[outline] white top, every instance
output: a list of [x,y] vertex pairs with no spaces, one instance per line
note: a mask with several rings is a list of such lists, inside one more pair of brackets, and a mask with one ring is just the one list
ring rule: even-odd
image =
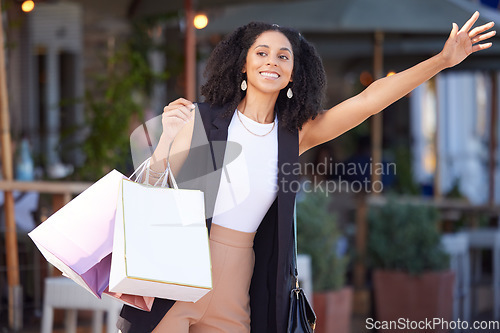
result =
[[[242,145],[242,153],[233,161],[226,165],[227,161],[224,161],[225,170],[222,170],[220,185],[215,205],[212,223],[243,232],[255,232],[269,208],[276,198],[278,186],[277,182],[278,164],[278,140],[277,131],[278,121],[276,115],[274,129],[272,124],[262,124],[252,120],[237,110],[233,114],[228,130],[228,140]],[[252,132],[261,135],[267,133],[272,129],[270,133],[262,137],[254,135],[244,128],[241,122]],[[224,156],[228,156],[228,145]],[[242,121],[238,119],[237,111]]]

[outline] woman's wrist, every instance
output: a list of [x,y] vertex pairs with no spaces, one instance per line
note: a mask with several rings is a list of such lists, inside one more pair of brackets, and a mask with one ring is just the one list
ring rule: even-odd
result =
[[150,170],[154,171],[158,173],[164,172],[166,168],[166,161],[170,153],[171,147],[174,139],[166,135],[162,134],[160,137],[158,144],[151,158],[150,163]]
[[439,71],[441,71],[450,67],[452,67],[452,64],[450,64],[449,60],[443,52],[442,50],[441,52],[440,52],[434,56],[438,65],[439,69]]
[[158,144],[153,154],[153,157],[157,160],[165,159],[168,157],[171,147],[173,143],[173,138],[170,137],[164,134],[162,134],[159,139]]
[[159,145],[161,144],[169,146],[174,140],[175,136],[173,137],[169,135],[163,131],[160,137],[159,141]]

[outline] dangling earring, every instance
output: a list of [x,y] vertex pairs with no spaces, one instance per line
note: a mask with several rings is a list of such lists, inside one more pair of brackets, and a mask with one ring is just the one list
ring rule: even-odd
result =
[[241,89],[242,91],[246,91],[247,89],[247,83],[245,79],[244,79],[241,84]]
[[290,87],[287,92],[287,96],[290,100],[293,96],[293,93]]

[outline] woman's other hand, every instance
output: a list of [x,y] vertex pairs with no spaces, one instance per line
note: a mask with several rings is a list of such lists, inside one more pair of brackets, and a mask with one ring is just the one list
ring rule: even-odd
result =
[[468,56],[472,53],[477,51],[486,49],[492,46],[491,42],[479,44],[476,44],[495,36],[496,31],[484,32],[494,27],[494,22],[490,22],[481,26],[475,28],[471,30],[472,27],[479,17],[479,12],[476,11],[468,21],[463,26],[459,31],[457,23],[452,23],[452,30],[441,52],[446,67],[451,67],[456,65],[463,61]]
[[162,136],[165,136],[169,142],[172,142],[177,134],[178,134],[184,125],[193,119],[194,111],[195,107],[193,103],[183,98],[179,98],[166,106],[162,115],[162,122],[163,132]]

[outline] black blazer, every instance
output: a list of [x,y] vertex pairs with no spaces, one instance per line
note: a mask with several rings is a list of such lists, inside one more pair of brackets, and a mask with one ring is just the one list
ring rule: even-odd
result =
[[[289,299],[289,293],[292,286],[293,230],[293,216],[295,193],[298,187],[298,175],[293,172],[298,163],[298,131],[291,131],[279,124],[278,129],[278,195],[263,219],[258,229],[254,240],[255,264],[250,290],[251,320],[251,332],[268,333],[285,332],[287,327]],[[194,130],[191,149],[182,169],[176,179],[178,183],[182,183],[188,173],[192,179],[193,173],[202,176],[214,171],[217,177],[211,177],[212,181],[206,181],[187,186],[205,191],[206,216],[212,216],[218,189],[231,117],[222,117],[225,108],[215,107],[200,102]],[[117,326],[123,333],[136,333],[151,332],[157,325],[175,301],[156,298],[150,313],[124,305]],[[210,145],[195,146],[206,139]],[[209,231],[212,218],[209,217],[206,221]]]

